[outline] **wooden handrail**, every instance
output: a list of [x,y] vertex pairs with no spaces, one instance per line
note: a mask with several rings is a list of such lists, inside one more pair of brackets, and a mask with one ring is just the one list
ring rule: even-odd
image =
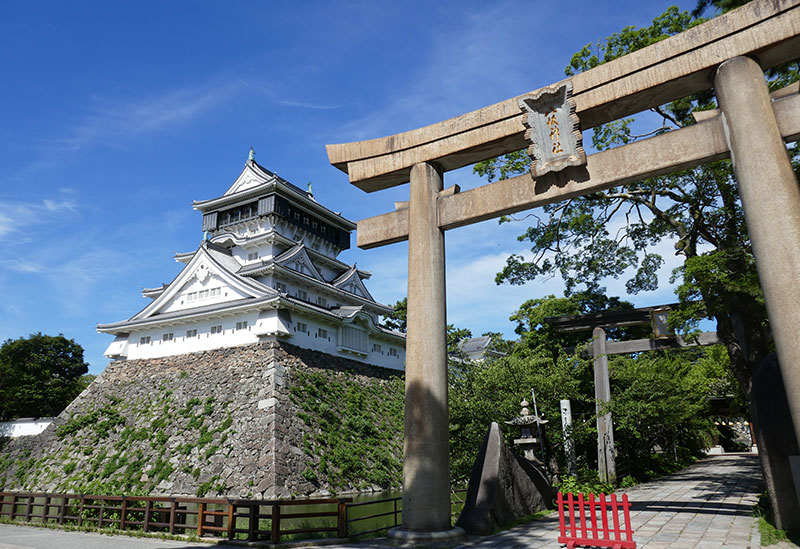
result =
[[[232,539],[238,534],[246,534],[248,540],[269,539],[277,543],[284,535],[329,532],[343,538],[347,536],[347,506],[353,498],[321,498],[298,500],[252,500],[233,498],[205,498],[150,496],[138,496],[0,491],[0,516],[7,516],[12,520],[21,518],[27,522],[47,522],[53,520],[60,524],[92,525],[101,528],[111,526],[123,531],[136,528],[149,533],[155,530],[167,531],[171,534],[193,529],[198,537],[210,535]],[[336,517],[335,524],[305,528],[282,529],[281,522],[298,519],[328,519]],[[335,505],[334,510],[310,512],[282,512],[282,507],[308,506],[309,505]],[[262,519],[271,520],[269,530],[261,530],[258,523]],[[248,517],[248,528],[237,528],[236,521]],[[187,524],[187,517],[197,517],[196,525]],[[267,514],[261,512],[261,507],[268,507],[271,511]],[[119,517],[110,517],[109,512],[119,512]],[[51,513],[52,508],[58,509],[56,514]],[[209,509],[210,505],[222,508]],[[77,506],[77,513],[70,511]],[[167,507],[156,507],[158,503]]]

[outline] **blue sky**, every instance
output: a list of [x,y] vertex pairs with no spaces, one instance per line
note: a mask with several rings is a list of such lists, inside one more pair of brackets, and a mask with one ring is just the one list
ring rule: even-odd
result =
[[[148,302],[139,291],[171,280],[180,270],[172,254],[194,250],[202,238],[201,215],[191,209],[191,201],[220,196],[240,173],[252,145],[259,163],[301,187],[311,180],[316,199],[354,221],[391,210],[395,200],[407,200],[407,185],[369,195],[348,184],[347,176],[329,164],[324,145],[373,138],[434,123],[558,81],[574,51],[627,25],[645,26],[670,4],[655,1],[497,2],[457,1],[425,2],[144,2],[0,2],[0,289],[0,339],[15,338],[39,331],[73,338],[84,347],[93,374],[108,364],[102,353],[112,338],[95,332],[96,323],[128,319]],[[447,232],[448,320],[477,334],[490,330],[514,336],[508,316],[526,299],[564,291],[558,280],[517,287],[494,285],[494,277],[508,255],[526,250],[515,238],[527,225],[487,222]],[[354,246],[340,257],[374,273],[367,285],[378,300],[391,304],[405,295],[407,248],[403,243],[368,251],[359,250]],[[468,168],[447,174],[445,184],[470,188],[483,184]],[[639,306],[672,301],[672,291],[666,286],[656,292],[630,297]],[[609,294],[624,295],[623,279],[607,281]],[[683,1],[678,6],[690,10],[695,3]],[[664,282],[674,261],[664,268]]]

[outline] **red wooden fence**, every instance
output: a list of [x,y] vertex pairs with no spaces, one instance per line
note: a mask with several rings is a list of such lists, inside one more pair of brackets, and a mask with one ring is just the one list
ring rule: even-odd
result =
[[[636,549],[636,544],[632,539],[633,531],[630,521],[630,506],[626,493],[622,497],[622,501],[618,502],[614,493],[610,495],[610,509],[604,494],[600,494],[597,501],[592,493],[587,501],[582,493],[577,494],[577,498],[571,493],[566,494],[566,500],[560,491],[557,496],[559,515],[560,535],[557,542],[566,544],[568,549],[572,549],[577,545],[583,545],[599,547],[609,547],[615,549]],[[621,524],[619,512],[622,511],[623,519]],[[611,517],[609,522],[609,509]]]

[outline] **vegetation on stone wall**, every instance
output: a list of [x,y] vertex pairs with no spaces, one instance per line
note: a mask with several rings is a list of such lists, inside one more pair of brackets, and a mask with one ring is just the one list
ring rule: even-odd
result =
[[297,369],[293,373],[293,381],[289,397],[301,410],[297,415],[307,426],[302,443],[304,452],[313,459],[302,474],[307,481],[318,484],[327,482],[332,488],[344,490],[376,487],[384,489],[399,487],[402,479],[403,381],[399,376],[388,379],[358,379],[351,373],[332,370]]
[[[52,485],[52,491],[112,495],[147,495],[164,488],[177,471],[179,463],[189,461],[188,456],[193,453],[193,462],[205,462],[221,448],[229,434],[233,416],[226,410],[228,403],[217,404],[213,397],[181,400],[173,393],[175,382],[162,381],[155,390],[134,400],[108,395],[93,402],[58,426],[52,435],[57,440],[49,446],[58,450],[54,452],[32,452],[26,449],[16,456],[0,454],[0,488],[8,486],[16,489],[33,490],[43,485]],[[213,477],[199,484],[197,496],[210,491],[225,491]],[[198,479],[200,467],[184,466],[183,473]],[[13,469],[13,477],[5,473]]]

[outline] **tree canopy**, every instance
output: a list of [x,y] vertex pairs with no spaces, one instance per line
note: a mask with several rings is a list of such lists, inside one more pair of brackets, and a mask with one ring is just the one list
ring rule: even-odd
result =
[[[599,293],[602,279],[632,273],[625,286],[630,294],[659,288],[658,272],[665,260],[656,247],[666,242],[674,243],[675,254],[684,258],[681,266],[673,272],[672,282],[678,282],[678,297],[684,305],[671,321],[688,329],[704,316],[716,319],[718,334],[729,352],[731,366],[746,395],[750,395],[751,369],[773,350],[763,297],[758,281],[752,249],[730,161],[724,160],[545,206],[519,238],[530,245],[530,255],[512,255],[496,278],[497,283],[523,284],[539,278],[559,275],[565,280],[567,296],[583,290]],[[699,14],[709,5],[725,11],[743,2],[703,1],[694,14],[670,7],[646,28],[627,27],[594,44],[587,45],[574,55],[564,72],[569,75],[584,71],[656,42],[704,21]],[[652,109],[661,119],[661,123],[646,135],[633,134],[634,118],[625,118],[594,128],[590,143],[599,151],[696,123],[691,112],[716,108],[714,90],[707,90]],[[523,150],[477,164],[474,171],[491,181],[527,171],[529,162]],[[768,74],[770,88],[779,88],[798,79],[797,63],[775,69]],[[800,149],[796,143],[788,148],[795,170],[800,174]]]
[[22,417],[33,417],[56,416],[84,389],[90,380],[82,377],[88,372],[88,365],[84,360],[82,347],[73,340],[66,338],[62,335],[50,336],[37,333],[14,340],[8,338],[0,348],[0,420],[6,420]]
[[[597,451],[596,408],[592,360],[566,351],[566,347],[585,343],[590,333],[558,333],[545,321],[545,317],[592,312],[601,304],[617,310],[632,308],[630,304],[616,298],[609,299],[590,293],[582,293],[563,298],[552,296],[527,301],[511,317],[519,323],[516,330],[519,337],[507,356],[484,362],[451,361],[449,389],[452,475],[456,482],[466,479],[487,427],[493,421],[500,423],[509,443],[520,435],[518,429],[502,423],[520,414],[520,401],[525,397],[533,407],[531,389],[535,390],[538,412],[550,422],[545,426],[545,460],[552,474],[559,474],[561,483],[570,482],[565,475],[565,455],[559,403],[561,399],[570,399],[573,418],[573,436],[583,488],[596,481]],[[711,419],[708,397],[736,395],[735,381],[727,368],[727,355],[721,346],[609,357],[613,399],[600,413],[613,412],[618,470],[628,483],[649,479],[684,465],[701,451],[722,438]],[[617,330],[616,336],[624,339],[646,336],[649,327],[635,326]]]

